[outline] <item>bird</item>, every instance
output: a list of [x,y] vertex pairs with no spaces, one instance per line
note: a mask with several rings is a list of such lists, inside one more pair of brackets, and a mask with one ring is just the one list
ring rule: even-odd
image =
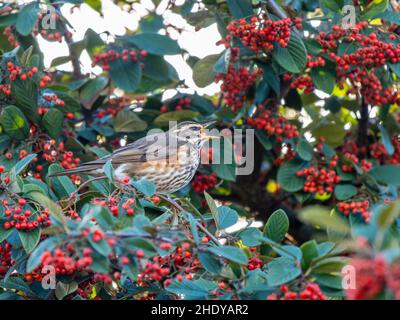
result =
[[76,174],[83,174],[100,177],[105,176],[103,168],[106,163],[110,160],[114,170],[114,176],[120,180],[126,177],[140,179],[144,179],[153,183],[158,193],[173,193],[185,187],[193,178],[200,164],[200,150],[206,142],[220,136],[209,134],[206,129],[216,122],[215,121],[209,122],[203,124],[192,121],[186,121],[178,124],[166,132],[151,134],[137,140],[125,146],[115,150],[110,154],[99,159],[81,164],[75,168],[67,169],[56,173],[52,173],[49,177],[53,177]]

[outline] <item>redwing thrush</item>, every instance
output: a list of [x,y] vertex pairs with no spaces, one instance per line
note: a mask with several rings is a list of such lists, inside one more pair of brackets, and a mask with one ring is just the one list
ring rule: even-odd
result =
[[182,122],[168,131],[147,136],[116,150],[111,154],[97,160],[81,164],[77,167],[52,174],[50,177],[82,173],[97,176],[104,176],[103,166],[110,159],[115,170],[115,176],[120,179],[127,176],[131,178],[136,177],[143,178],[156,184],[157,192],[164,193],[171,193],[180,189],[189,183],[192,179],[200,163],[200,150],[204,143],[210,139],[217,137],[207,134],[205,129],[213,123],[200,124],[195,122]]

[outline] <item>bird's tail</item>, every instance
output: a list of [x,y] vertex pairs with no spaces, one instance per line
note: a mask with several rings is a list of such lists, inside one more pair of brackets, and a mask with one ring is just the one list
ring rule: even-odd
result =
[[99,166],[98,166],[91,164],[90,165],[82,164],[81,166],[74,168],[64,170],[57,172],[52,173],[47,176],[50,177],[54,177],[67,175],[78,174],[86,174],[95,175],[97,170],[99,170]]

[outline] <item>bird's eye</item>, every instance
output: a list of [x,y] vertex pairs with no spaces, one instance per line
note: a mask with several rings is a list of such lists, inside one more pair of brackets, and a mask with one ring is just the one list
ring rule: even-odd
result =
[[200,131],[200,127],[192,127],[191,130],[196,132]]

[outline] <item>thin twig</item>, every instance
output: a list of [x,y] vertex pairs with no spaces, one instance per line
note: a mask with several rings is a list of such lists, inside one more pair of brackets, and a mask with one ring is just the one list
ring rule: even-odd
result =
[[[208,231],[201,223],[196,220],[195,219],[196,226],[208,236],[216,245],[220,246],[220,243],[217,238]],[[158,195],[159,197],[173,205],[176,208],[184,213],[187,213],[187,211],[180,205],[174,200],[168,197],[162,195]]]

